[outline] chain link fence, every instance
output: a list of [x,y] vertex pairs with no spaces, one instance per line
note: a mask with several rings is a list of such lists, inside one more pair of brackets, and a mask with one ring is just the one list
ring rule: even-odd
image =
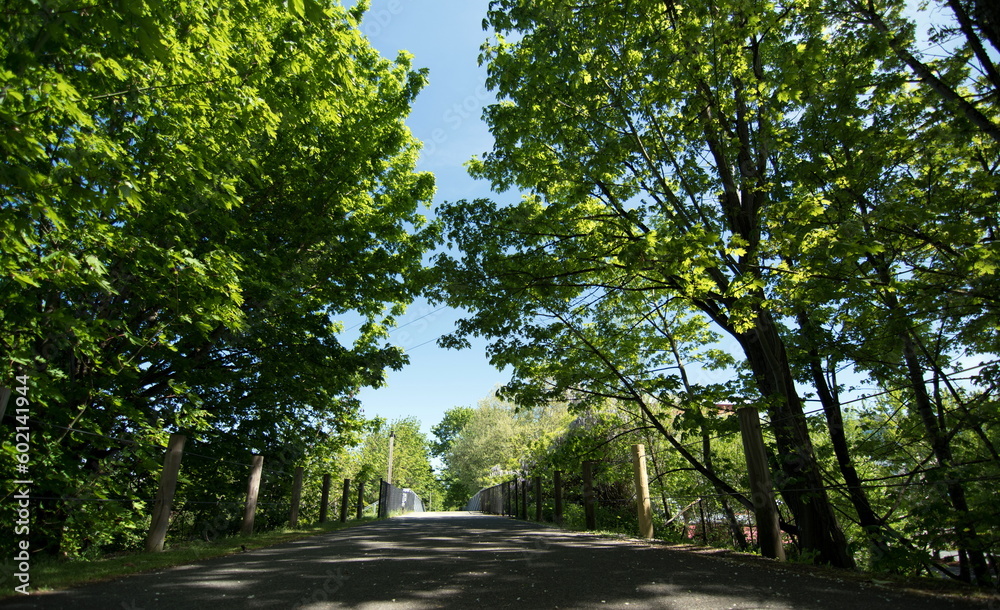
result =
[[378,511],[378,518],[384,518],[414,512],[425,512],[424,506],[420,497],[413,490],[406,488],[399,488],[382,480],[380,488]]

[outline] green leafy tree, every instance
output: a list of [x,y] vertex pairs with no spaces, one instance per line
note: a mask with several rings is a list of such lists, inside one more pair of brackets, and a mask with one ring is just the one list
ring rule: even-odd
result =
[[457,406],[447,410],[441,422],[430,429],[437,440],[432,445],[432,453],[435,457],[446,458],[454,442],[460,435],[463,429],[474,416],[475,410],[470,407]]
[[533,448],[538,444],[544,445],[552,432],[561,428],[568,421],[565,405],[553,404],[542,407],[520,409],[513,403],[494,397],[490,397],[480,401],[459,433],[450,441],[450,448],[445,457],[448,471],[452,477],[472,492],[510,478],[514,473],[523,472]]
[[[33,549],[59,552],[67,507],[57,498],[96,495],[151,497],[152,476],[168,431],[197,432],[216,428],[242,436],[251,448],[314,444],[315,430],[348,440],[362,432],[356,390],[382,384],[385,369],[403,367],[407,358],[397,349],[380,344],[386,329],[419,289],[421,258],[436,238],[417,208],[434,192],[432,176],[414,171],[418,145],[403,122],[426,74],[412,69],[406,53],[391,62],[379,56],[357,29],[367,2],[345,11],[338,2],[312,0],[284,5],[267,0],[206,5],[175,1],[90,5],[58,0],[3,10],[0,59],[0,197],[0,292],[5,304],[0,323],[0,355],[7,371],[30,375],[34,446],[48,449],[37,465],[48,474],[38,485]],[[343,344],[338,318],[353,310],[366,320],[353,344]],[[78,520],[75,536],[117,527],[112,519]],[[116,481],[106,475],[111,464],[126,473]],[[129,438],[134,451],[104,437]]]
[[379,481],[385,479],[388,473],[389,437],[394,434],[393,453],[392,484],[397,487],[411,489],[420,496],[425,506],[438,507],[442,505],[443,492],[430,463],[431,440],[421,431],[420,423],[413,416],[388,422],[378,419],[373,430],[367,434],[355,452],[353,470],[355,479],[369,481],[368,487],[373,498],[377,498]]
[[[555,1],[532,3],[496,2],[487,18],[497,36],[484,46],[483,58],[500,101],[485,112],[496,142],[492,151],[470,163],[472,175],[490,180],[495,190],[523,189],[522,201],[501,206],[486,200],[453,203],[442,212],[461,257],[440,257],[441,297],[473,312],[449,341],[458,346],[471,334],[491,336],[494,363],[514,366],[513,395],[528,402],[575,388],[599,397],[631,400],[654,423],[673,400],[686,406],[684,419],[697,428],[706,417],[697,405],[739,396],[766,411],[776,446],[775,481],[792,516],[782,524],[816,560],[850,568],[855,561],[826,485],[800,388],[813,386],[823,406],[825,429],[860,530],[877,553],[888,553],[894,537],[868,496],[847,436],[836,373],[846,367],[864,371],[882,388],[908,387],[940,467],[953,466],[948,432],[968,426],[988,452],[990,438],[966,396],[963,417],[941,426],[930,416],[941,409],[924,379],[928,372],[960,394],[948,369],[956,360],[994,353],[995,301],[980,288],[995,284],[996,148],[986,126],[940,102],[939,89],[914,87],[897,39],[874,34],[854,3],[788,2],[779,5],[630,3],[577,6]],[[682,367],[706,340],[662,320],[682,311],[738,343],[742,373],[726,385],[698,387]],[[973,104],[992,121],[991,80],[974,77],[969,56],[990,70],[961,23],[968,45],[934,67],[947,86],[985,94]],[[989,579],[961,484],[950,489],[959,546],[966,548],[979,580]],[[907,27],[900,2],[878,5],[894,24]],[[691,454],[687,461],[712,478],[702,459]],[[716,476],[716,487],[738,498],[730,483]],[[981,382],[990,385],[993,368],[984,368]]]
[[[916,88],[904,82],[911,62],[899,54],[911,35],[885,40],[860,25],[873,5],[858,13],[840,13],[832,20],[840,34],[832,37],[822,78],[809,94],[816,100],[801,117],[802,136],[786,162],[798,178],[792,201],[806,204],[786,207],[779,217],[788,229],[773,235],[788,242],[779,247],[787,270],[777,288],[794,305],[798,331],[795,359],[803,366],[800,376],[811,381],[827,415],[830,438],[861,525],[871,536],[877,553],[892,555],[886,541],[898,539],[865,496],[841,418],[837,371],[849,367],[865,372],[884,392],[906,391],[908,411],[918,415],[935,461],[943,471],[957,467],[950,440],[968,433],[977,438],[979,455],[997,457],[984,425],[990,409],[963,381],[968,361],[994,352],[995,332],[987,329],[996,318],[996,302],[981,291],[996,283],[995,249],[991,245],[995,222],[996,163],[1000,147],[957,116],[951,103],[941,103],[939,87]],[[947,545],[961,548],[964,579],[990,580],[983,546],[961,477],[952,477],[948,495],[952,508],[937,515],[957,537]],[[942,85],[990,89],[984,80],[976,82],[958,55],[934,64]],[[856,68],[861,57],[875,63],[883,52],[871,53],[887,43],[884,60],[859,73]],[[884,5],[884,17],[903,27],[898,5]],[[941,386],[948,388],[947,401],[957,401],[956,416],[948,417]],[[987,367],[977,383],[995,388]],[[806,202],[820,196],[819,206]],[[990,104],[976,102],[982,111]]]
[[431,450],[433,456],[443,461],[443,465],[441,481],[445,489],[444,510],[462,509],[476,490],[469,488],[458,479],[454,471],[449,464],[449,458],[452,444],[458,437],[464,427],[473,416],[474,410],[470,407],[457,406],[447,410],[441,422],[430,429],[437,440],[433,442]]
[[[686,301],[738,342],[771,419],[782,459],[780,483],[783,497],[792,510],[801,544],[822,561],[846,567],[854,564],[823,485],[774,306],[767,293],[765,217],[782,176],[772,177],[771,152],[785,142],[796,61],[807,53],[796,40],[821,30],[823,23],[813,12],[759,5],[685,5],[683,12],[655,2],[572,7],[548,1],[528,7],[503,2],[495,4],[488,19],[499,35],[483,52],[490,66],[489,85],[498,90],[502,101],[485,112],[497,142],[492,152],[472,163],[472,174],[491,180],[497,190],[518,187],[532,191],[521,203],[498,209],[485,201],[454,205],[448,218],[454,238],[464,250],[469,278],[458,273],[450,287],[453,302],[475,309],[480,330],[506,315],[509,327],[533,318],[540,299],[549,310],[590,290],[643,292]],[[468,288],[483,275],[490,278],[486,291],[504,295],[505,308],[485,314]],[[517,43],[503,38],[510,31],[518,34]]]

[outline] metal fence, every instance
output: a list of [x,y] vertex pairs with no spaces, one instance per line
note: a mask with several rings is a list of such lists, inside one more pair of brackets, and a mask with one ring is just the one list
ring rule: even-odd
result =
[[408,488],[399,488],[381,480],[378,508],[378,517],[381,518],[413,512],[424,512],[423,502],[417,494]]
[[490,514],[515,516],[517,509],[517,501],[518,489],[522,487],[523,479],[517,479],[499,484],[479,491],[470,499],[465,508],[466,511],[479,512]]

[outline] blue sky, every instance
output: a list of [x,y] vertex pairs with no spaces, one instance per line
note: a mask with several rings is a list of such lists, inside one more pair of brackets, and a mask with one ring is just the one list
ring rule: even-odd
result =
[[[429,68],[429,84],[416,99],[408,124],[415,137],[425,143],[418,170],[434,172],[438,188],[433,203],[492,195],[488,184],[470,179],[462,165],[474,155],[481,154],[492,147],[492,138],[481,118],[482,107],[493,99],[485,87],[485,69],[478,66],[479,48],[488,35],[481,29],[489,0],[374,0],[360,28],[382,55],[393,60],[401,49],[412,53],[414,68]],[[433,341],[452,330],[461,313],[419,302],[414,303],[390,336],[391,343],[407,350],[411,363],[403,371],[390,372],[386,388],[364,390],[360,395],[366,415],[394,419],[412,415],[418,418],[426,431],[441,420],[444,411],[454,406],[472,406],[509,378],[489,365],[485,352],[485,343],[474,344],[473,349],[460,351],[440,349]]]
[[[502,201],[519,195],[512,193],[494,194],[487,183],[471,179],[462,165],[473,156],[491,150],[493,139],[481,118],[482,108],[494,99],[485,87],[486,69],[478,66],[479,48],[489,35],[481,28],[490,0],[374,0],[360,28],[374,46],[387,58],[395,58],[400,49],[412,53],[414,68],[429,68],[429,83],[415,101],[408,123],[415,136],[425,144],[418,169],[435,173],[437,186],[434,204],[466,198],[489,197]],[[407,350],[411,364],[399,372],[389,372],[387,387],[363,390],[360,394],[366,415],[394,419],[412,415],[420,420],[425,432],[441,420],[444,411],[454,406],[473,406],[510,377],[491,367],[485,354],[486,342],[474,342],[471,349],[460,351],[439,349],[434,340],[453,330],[454,322],[461,317],[461,312],[417,301],[390,334],[390,342]],[[739,354],[735,341],[726,338],[720,346]],[[690,375],[720,377],[720,373],[710,373],[691,367]]]
[[[501,200],[517,197],[517,193],[493,194],[488,184],[471,179],[462,165],[474,155],[479,155],[492,148],[492,138],[481,118],[482,107],[494,99],[485,87],[486,70],[478,66],[479,47],[489,35],[481,29],[490,0],[373,0],[360,29],[386,58],[394,59],[401,49],[412,53],[414,68],[429,68],[429,83],[414,103],[408,124],[415,136],[425,144],[418,169],[435,173],[437,188],[434,204],[466,198],[489,197]],[[390,372],[386,388],[364,390],[360,395],[366,415],[394,419],[412,415],[418,418],[426,432],[441,419],[445,410],[458,405],[473,406],[510,377],[490,366],[485,355],[485,342],[473,343],[472,349],[459,352],[441,349],[433,342],[450,331],[461,313],[419,301],[413,304],[390,336],[391,343],[406,349],[412,363],[401,371]],[[933,13],[917,15],[922,32],[933,18]],[[739,354],[732,341],[724,341],[722,347]],[[345,0],[346,7],[354,4],[354,0]]]

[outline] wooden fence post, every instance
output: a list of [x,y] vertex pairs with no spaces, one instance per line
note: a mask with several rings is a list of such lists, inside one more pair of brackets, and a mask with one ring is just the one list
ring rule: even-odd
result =
[[542,522],[542,491],[541,476],[534,476],[535,498],[535,522]]
[[563,521],[563,509],[562,486],[562,471],[556,469],[553,476],[554,512],[554,519],[556,524],[562,525]]
[[524,521],[528,519],[528,503],[527,499],[529,487],[527,477],[526,477],[521,481],[521,485],[522,491],[521,498],[522,502],[521,507],[521,517]]
[[779,518],[775,502],[761,429],[759,415],[756,409],[751,407],[744,407],[737,411],[749,475],[751,496],[757,525],[757,539],[763,556],[784,561],[785,555],[781,537]]
[[289,521],[289,528],[297,528],[301,498],[301,494],[303,479],[304,467],[296,467],[294,473],[293,480],[293,484],[291,496],[291,507]]
[[11,388],[4,387],[0,387],[0,422],[2,422],[6,409],[8,402],[12,392]]
[[186,436],[179,434],[170,434],[157,494],[154,504],[152,518],[146,541],[146,550],[152,552],[158,552],[162,551],[167,530],[183,452]]
[[590,459],[583,462],[584,509],[586,530],[592,530],[596,529],[595,499],[595,494],[593,488],[593,463]]
[[649,493],[644,444],[632,444],[632,451],[637,504],[639,531],[641,537],[649,539],[653,538],[653,527],[651,505]]
[[322,487],[319,523],[326,523],[328,512],[329,496],[331,481],[331,474],[324,474]]
[[351,479],[345,478],[343,486],[340,515],[340,521],[343,523],[347,521],[347,517],[349,501],[350,491]]
[[364,504],[364,496],[365,480],[361,479],[358,483],[358,491],[356,509],[356,518],[360,520],[363,516]]
[[241,527],[241,535],[248,536],[253,533],[253,527],[258,496],[262,472],[263,459],[263,455],[252,455],[251,471],[248,481],[248,486],[243,521]]

